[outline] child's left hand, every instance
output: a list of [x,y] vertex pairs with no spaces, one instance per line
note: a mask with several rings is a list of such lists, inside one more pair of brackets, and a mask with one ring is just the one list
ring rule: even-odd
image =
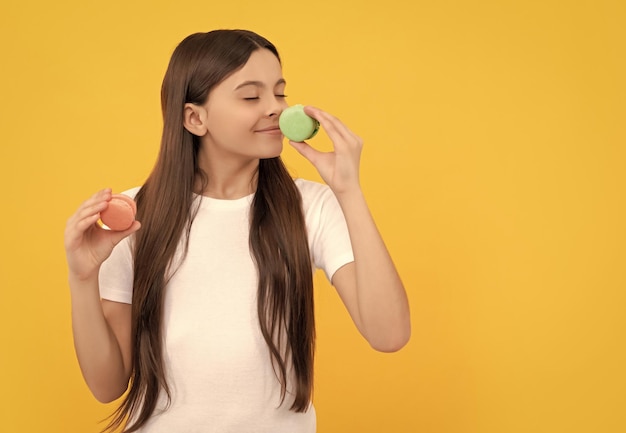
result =
[[346,127],[340,120],[326,112],[311,106],[306,106],[304,110],[306,114],[318,120],[333,143],[334,152],[320,152],[304,142],[289,142],[292,146],[315,166],[322,178],[337,196],[360,189],[359,176],[360,157],[363,144],[363,140]]

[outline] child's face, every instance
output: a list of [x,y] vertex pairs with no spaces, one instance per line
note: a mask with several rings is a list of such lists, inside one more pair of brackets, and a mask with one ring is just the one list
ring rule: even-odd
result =
[[203,150],[211,158],[228,158],[259,159],[275,157],[281,154],[283,137],[278,127],[278,119],[280,114],[287,106],[284,95],[285,84],[280,63],[273,53],[266,49],[260,49],[252,53],[244,67],[231,75],[212,90],[205,105],[208,131],[201,139]]

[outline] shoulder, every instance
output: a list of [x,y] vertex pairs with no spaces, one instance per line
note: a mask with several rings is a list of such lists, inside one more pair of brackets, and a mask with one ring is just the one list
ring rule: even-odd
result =
[[339,216],[343,217],[339,204],[333,192],[329,186],[325,184],[313,181],[297,178],[299,179],[293,179],[299,190],[302,197],[302,206],[305,218],[310,224],[313,220],[326,219],[333,219]]
[[127,195],[128,196],[134,199],[141,188],[141,186],[136,186],[138,187],[134,187],[121,192],[121,194]]
[[296,178],[294,181],[302,197],[303,205],[306,207],[311,204],[320,203],[325,201],[335,199],[331,189],[326,185],[321,183],[300,178]]
[[343,213],[334,193],[328,185],[303,179],[294,179],[302,197],[302,207],[305,218],[310,249],[313,261],[317,268],[323,269],[330,282],[336,270],[354,260],[347,226]]

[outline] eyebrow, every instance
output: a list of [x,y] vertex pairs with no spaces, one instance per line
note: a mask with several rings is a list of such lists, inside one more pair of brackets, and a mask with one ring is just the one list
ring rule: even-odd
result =
[[[265,85],[263,82],[259,81],[245,81],[237,86],[234,90],[237,90],[243,87],[248,86],[254,86],[263,88]],[[277,86],[281,84],[286,84],[286,80],[282,78],[278,80],[274,86]]]

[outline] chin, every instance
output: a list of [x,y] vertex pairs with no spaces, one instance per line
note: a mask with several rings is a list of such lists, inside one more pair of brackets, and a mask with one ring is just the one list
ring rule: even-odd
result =
[[264,152],[260,156],[261,159],[269,159],[279,157],[281,154],[283,149],[283,145],[281,141],[280,145],[276,146],[267,147]]

